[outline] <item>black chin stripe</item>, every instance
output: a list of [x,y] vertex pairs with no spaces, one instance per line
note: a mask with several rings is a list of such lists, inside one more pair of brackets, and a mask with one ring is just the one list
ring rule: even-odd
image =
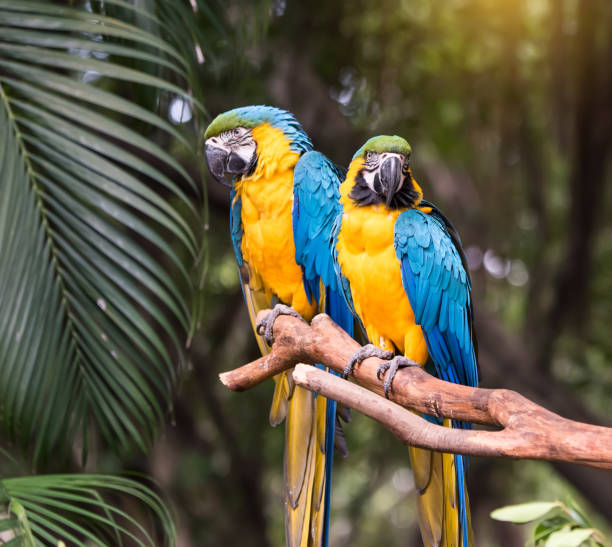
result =
[[379,172],[378,171],[375,173],[374,180],[374,190],[377,195],[382,195],[383,193],[383,189],[382,184],[380,180]]
[[405,180],[404,184],[398,193],[397,191],[391,202],[390,208],[394,209],[398,209],[410,207],[414,207],[420,199],[419,193],[414,188],[412,182],[412,178],[409,180]]
[[[384,197],[372,191],[367,184],[363,175],[363,170],[360,170],[356,177],[354,186],[348,196],[358,205],[363,206],[379,203],[384,203]],[[380,181],[377,177],[375,180],[378,180],[378,184],[380,185]]]
[[[355,180],[355,183],[349,194],[349,198],[353,200],[358,206],[364,206],[386,202],[384,195],[382,193],[382,189],[378,174],[375,175],[374,186],[376,189],[380,188],[381,192],[379,193],[374,192],[367,184],[363,175],[363,170],[360,170]],[[400,191],[395,194],[390,204],[390,209],[400,209],[414,207],[420,198],[419,194],[415,189],[413,184],[411,175],[407,175],[411,178],[405,180]]]
[[258,160],[258,156],[256,151],[253,154],[245,176],[250,177],[254,172],[256,168]]

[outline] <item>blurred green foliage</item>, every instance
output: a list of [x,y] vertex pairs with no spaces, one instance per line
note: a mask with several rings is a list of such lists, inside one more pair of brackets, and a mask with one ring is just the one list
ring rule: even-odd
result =
[[569,498],[566,504],[559,501],[551,502],[532,502],[504,507],[497,509],[491,513],[491,517],[496,520],[511,522],[517,524],[522,524],[536,522],[531,538],[526,544],[547,547],[589,547],[604,546],[608,543],[600,531],[594,528],[589,519],[575,502]]

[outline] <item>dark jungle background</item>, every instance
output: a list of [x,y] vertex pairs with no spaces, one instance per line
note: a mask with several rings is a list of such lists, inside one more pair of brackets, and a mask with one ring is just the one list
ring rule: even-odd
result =
[[[232,0],[206,2],[213,16],[196,9],[192,15],[209,42],[193,77],[201,88],[207,115],[196,125],[188,104],[157,106],[188,137],[198,139],[207,120],[228,109],[249,104],[269,104],[292,110],[319,149],[340,165],[347,165],[356,149],[372,134],[399,134],[413,146],[412,169],[426,196],[443,210],[460,232],[471,270],[483,387],[512,388],[563,416],[595,424],[612,425],[612,205],[610,151],[612,144],[612,3],[603,0],[378,0],[240,2]],[[147,459],[137,453],[120,456],[102,447],[92,453],[88,467],[115,473],[127,468],[153,474],[176,513],[180,547],[235,545],[262,547],[283,544],[281,489],[283,430],[268,426],[272,381],[239,395],[222,388],[216,374],[258,357],[243,303],[228,228],[228,189],[214,183],[206,171],[200,142],[198,158],[187,154],[170,139],[159,140],[198,181],[204,172],[207,195],[206,240],[207,256],[203,319],[190,343],[188,370],[182,374],[167,423]],[[346,431],[350,454],[344,459],[337,456],[334,473],[331,545],[338,546],[420,545],[407,451],[393,436],[370,420],[355,413]],[[522,546],[528,529],[490,520],[490,510],[511,503],[573,497],[604,531],[612,521],[612,476],[606,472],[563,464],[472,458],[469,484],[474,526],[478,546]]]
[[[383,2],[275,2],[257,18],[257,7],[229,6],[225,15],[244,47],[225,49],[207,83],[210,115],[244,104],[270,103],[293,111],[319,148],[339,164],[347,165],[355,150],[372,134],[399,134],[408,139],[413,148],[412,168],[427,197],[441,206],[460,231],[472,271],[483,386],[512,388],[566,416],[593,423],[608,423],[612,414],[612,194],[608,189],[612,106],[612,6],[599,2],[453,0],[445,2],[387,0]],[[179,510],[184,545],[278,545],[282,542],[281,485],[282,432],[266,424],[271,383],[239,395],[223,390],[215,374],[257,356],[244,309],[227,228],[228,193],[209,179],[210,247],[206,324],[194,344],[193,371],[178,395],[175,421],[155,454],[153,469],[171,492]],[[334,545],[419,544],[406,450],[391,435],[366,418],[356,415],[346,430],[351,454],[335,467],[332,536]],[[491,522],[488,512],[506,503],[561,497],[570,492],[606,519],[611,519],[611,474],[563,464],[473,459],[470,492],[479,545],[521,545],[521,528]]]

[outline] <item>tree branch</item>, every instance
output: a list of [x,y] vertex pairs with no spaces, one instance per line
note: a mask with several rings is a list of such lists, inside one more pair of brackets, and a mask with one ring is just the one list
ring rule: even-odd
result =
[[[441,451],[472,455],[563,461],[612,470],[612,429],[572,421],[556,415],[515,392],[509,390],[476,388],[445,382],[430,375],[417,366],[400,369],[395,377],[390,402],[382,396],[382,384],[375,375],[381,360],[371,357],[355,368],[353,377],[360,387],[328,374],[302,366],[293,371],[294,382],[358,410],[382,423],[404,443]],[[290,316],[279,316],[274,325],[275,341],[271,353],[239,368],[219,375],[223,384],[236,391],[248,389],[271,377],[300,363],[321,363],[340,373],[350,358],[360,346],[326,315],[322,314],[315,317],[310,324]],[[401,407],[429,415],[501,427],[500,431],[477,431],[444,428],[430,423]]]

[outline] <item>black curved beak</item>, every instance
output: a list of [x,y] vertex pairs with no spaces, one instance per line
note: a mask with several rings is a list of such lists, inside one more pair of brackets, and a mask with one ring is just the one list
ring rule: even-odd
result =
[[402,177],[402,165],[400,161],[397,157],[390,157],[384,161],[380,168],[380,180],[386,196],[386,205],[389,207],[393,198],[401,183]]
[[226,170],[228,173],[240,175],[245,174],[248,170],[248,166],[244,159],[238,155],[231,151],[227,160]]
[[209,144],[205,144],[205,151],[208,167],[211,174],[216,181],[228,187],[232,187],[232,184],[227,182],[225,178],[226,167],[228,156],[228,152],[225,150]]

